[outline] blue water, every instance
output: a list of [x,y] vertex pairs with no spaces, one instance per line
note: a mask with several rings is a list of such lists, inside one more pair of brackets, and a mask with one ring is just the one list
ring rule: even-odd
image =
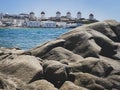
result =
[[52,28],[26,28],[22,29],[24,28],[21,28],[17,29],[0,29],[0,47],[5,47],[10,48],[17,47],[21,49],[25,49],[24,50],[32,48],[37,46],[41,44],[50,40],[52,40],[56,38],[62,34],[64,34],[64,33],[69,31],[69,29]]

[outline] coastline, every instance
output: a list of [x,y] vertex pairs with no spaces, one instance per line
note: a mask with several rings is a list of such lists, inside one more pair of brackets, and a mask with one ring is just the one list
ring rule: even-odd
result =
[[24,29],[28,27],[16,27],[12,26],[6,27],[1,27],[0,25],[0,29],[17,29],[21,28],[19,29],[23,28]]
[[[47,28],[48,30],[48,28],[53,29],[58,29],[56,28],[61,29],[75,29],[71,27],[61,28],[63,27],[57,27],[53,28],[52,26],[52,28],[48,27],[49,28],[45,27],[16,27],[12,26],[6,27],[1,27],[0,25],[0,29],[37,29],[41,28],[39,29],[43,28],[43,29]],[[76,26],[75,28],[77,28]],[[78,25],[78,27],[79,27],[79,26]]]

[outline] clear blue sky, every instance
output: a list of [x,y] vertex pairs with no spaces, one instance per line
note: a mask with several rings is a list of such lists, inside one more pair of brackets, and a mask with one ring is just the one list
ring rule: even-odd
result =
[[63,14],[61,15],[66,15],[66,12],[70,11],[75,18],[77,12],[80,11],[82,12],[82,17],[87,18],[90,13],[92,13],[94,14],[96,19],[102,20],[109,19],[114,19],[118,21],[120,21],[120,0],[0,0],[0,12],[12,14],[18,14],[23,12],[24,13],[30,13],[28,12],[32,11],[36,13],[36,16],[40,15],[41,11],[45,11],[47,17],[48,16],[55,16],[56,11],[59,11]]

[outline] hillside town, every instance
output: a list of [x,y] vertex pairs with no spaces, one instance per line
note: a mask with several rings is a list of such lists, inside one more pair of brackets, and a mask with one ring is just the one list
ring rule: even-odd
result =
[[75,19],[74,17],[73,19],[71,12],[67,12],[66,15],[62,16],[61,13],[62,12],[57,11],[55,16],[53,17],[46,17],[46,15],[44,11],[43,11],[40,13],[40,17],[36,17],[34,12],[30,12],[29,14],[23,13],[21,13],[17,15],[8,14],[0,13],[0,27],[21,27],[36,28],[41,28],[39,27],[44,28],[72,28],[83,25],[83,24],[87,24],[99,21],[94,18],[94,14],[92,14],[92,13],[88,15],[88,19],[83,18],[81,12],[77,12],[76,15]]

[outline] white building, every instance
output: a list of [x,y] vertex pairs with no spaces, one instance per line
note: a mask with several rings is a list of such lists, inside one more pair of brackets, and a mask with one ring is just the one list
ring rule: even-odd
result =
[[56,26],[56,22],[52,21],[41,21],[41,27],[48,28],[55,28]]
[[2,22],[0,20],[0,26],[3,26]]
[[24,17],[28,18],[29,16],[29,14],[24,13],[20,13],[19,15],[20,17]]
[[91,13],[89,16],[89,20],[94,20],[94,15]]
[[26,26],[29,27],[40,27],[41,23],[38,21],[28,21],[27,23],[26,21]]
[[41,19],[45,19],[45,12],[42,11],[41,14]]
[[81,12],[78,12],[77,15],[77,19],[81,19]]
[[30,12],[29,15],[29,19],[31,20],[35,20],[36,16],[35,18],[35,13],[34,12]]
[[68,28],[74,28],[78,26],[78,24],[76,23],[70,23],[65,26]]
[[56,18],[61,18],[61,14],[58,10],[56,13]]
[[69,12],[67,12],[66,17],[70,19],[71,19],[71,13]]
[[13,25],[17,27],[22,27],[25,21],[26,20],[20,19],[14,19],[13,21]]
[[57,23],[57,27],[64,28],[66,28],[67,23],[65,22],[57,22],[56,25]]
[[35,13],[34,12],[30,12],[29,16],[30,14],[30,17],[34,17],[35,15]]
[[3,20],[3,13],[0,13],[0,20]]

